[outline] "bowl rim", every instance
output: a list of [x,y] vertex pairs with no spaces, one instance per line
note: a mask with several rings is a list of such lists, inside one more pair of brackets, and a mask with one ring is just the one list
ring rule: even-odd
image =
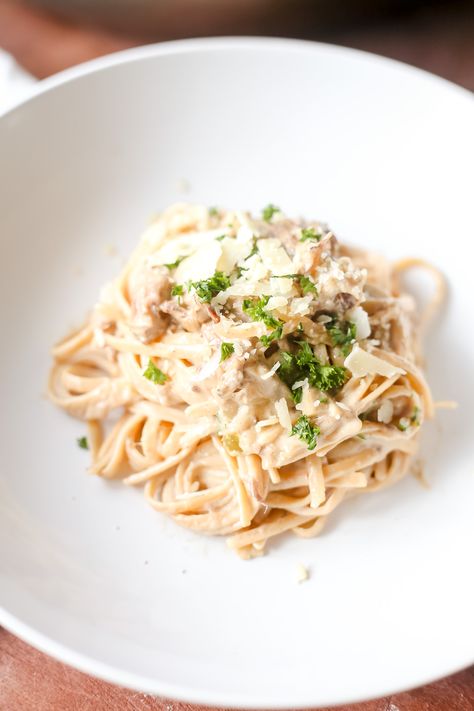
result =
[[[57,661],[95,678],[132,691],[136,691],[175,701],[198,705],[231,709],[269,709],[269,705],[263,697],[257,698],[245,692],[241,693],[218,692],[181,686],[127,671],[95,659],[79,652],[43,633],[39,632],[32,626],[23,622],[0,606],[0,626],[23,641]],[[272,701],[271,708],[276,710],[299,709],[316,709],[320,707],[338,707],[342,705],[363,703],[420,688],[468,669],[474,662],[474,657],[466,663],[454,663],[449,669],[423,676],[419,681],[412,683],[407,687],[395,684],[393,687],[379,686],[376,695],[342,695],[337,701],[321,698],[315,703],[311,695],[306,695],[293,702],[285,697],[279,702]]]
[[[145,45],[126,49],[85,62],[57,73],[32,85],[21,99],[0,112],[0,124],[12,114],[36,99],[64,85],[86,76],[117,66],[155,57],[191,54],[202,52],[229,50],[251,50],[304,53],[319,52],[380,63],[411,76],[415,75],[439,88],[450,91],[459,98],[469,99],[470,106],[474,105],[474,95],[467,89],[427,71],[402,62],[365,51],[317,41],[274,37],[224,36],[183,39]],[[245,692],[219,692],[182,686],[124,670],[77,651],[24,622],[0,605],[0,625],[27,643],[57,660],[73,667],[82,672],[110,683],[131,689],[189,703],[247,709],[265,709],[269,707],[267,699]],[[396,684],[391,688],[375,683],[370,696],[364,695],[345,695],[342,690],[339,700],[320,698],[315,702],[314,695],[306,693],[295,700],[286,697],[277,702],[270,703],[273,709],[310,708],[316,704],[323,706],[357,703],[406,691],[407,687]],[[409,682],[409,689],[422,686],[465,669],[474,662],[474,658],[470,660],[459,660],[447,668],[443,663],[440,668]]]
[[452,91],[463,97],[474,101],[474,94],[466,88],[429,71],[404,62],[367,51],[335,44],[311,40],[265,36],[221,36],[217,37],[202,37],[173,40],[142,45],[125,49],[86,61],[63,70],[43,79],[36,81],[17,101],[0,110],[0,120],[35,99],[64,84],[94,73],[123,64],[159,56],[214,51],[220,51],[224,49],[279,51],[283,49],[295,52],[321,51],[341,56],[351,56],[371,62],[375,60],[412,76],[414,73],[436,85]]

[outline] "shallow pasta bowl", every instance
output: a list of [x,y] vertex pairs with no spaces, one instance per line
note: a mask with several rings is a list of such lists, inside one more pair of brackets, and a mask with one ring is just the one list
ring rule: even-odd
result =
[[[290,707],[333,704],[370,697],[417,685],[459,669],[472,661],[472,570],[469,564],[473,531],[471,500],[474,493],[472,419],[474,341],[471,332],[472,146],[473,100],[467,92],[417,70],[351,50],[283,40],[217,39],[179,42],[132,50],[73,69],[40,85],[31,98],[0,119],[1,334],[2,468],[0,478],[0,622],[41,649],[92,674],[145,691],[194,701],[235,706]],[[86,475],[87,455],[75,445],[84,428],[56,410],[44,397],[51,344],[71,327],[79,325],[103,282],[115,275],[153,212],[179,200],[258,209],[272,200],[290,213],[324,218],[342,239],[399,258],[408,254],[427,258],[445,271],[451,293],[426,342],[427,372],[436,399],[457,401],[458,409],[440,413],[425,433],[423,454],[429,491],[409,477],[394,488],[343,504],[320,538],[303,541],[290,536],[271,547],[268,556],[246,563],[231,555],[223,541],[204,538],[180,529],[145,505],[141,492]],[[296,581],[299,563],[310,569],[310,579],[300,586]]]

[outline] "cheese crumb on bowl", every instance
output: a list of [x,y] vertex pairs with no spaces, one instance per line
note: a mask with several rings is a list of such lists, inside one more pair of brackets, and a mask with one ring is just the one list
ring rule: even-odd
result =
[[310,577],[310,572],[308,568],[304,565],[301,563],[299,563],[296,568],[296,580],[299,584],[300,583],[307,581]]

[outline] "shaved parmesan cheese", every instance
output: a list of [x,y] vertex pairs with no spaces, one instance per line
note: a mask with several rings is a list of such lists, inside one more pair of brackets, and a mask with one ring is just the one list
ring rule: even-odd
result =
[[178,283],[190,280],[195,281],[204,280],[212,277],[217,269],[217,265],[222,253],[221,243],[215,240],[212,240],[183,261],[181,263],[176,270],[174,277]]
[[291,301],[289,312],[290,314],[296,316],[306,315],[309,311],[309,306],[313,298],[312,294],[307,296],[299,298],[295,298]]
[[254,322],[235,324],[232,322],[220,320],[222,321],[215,324],[215,333],[220,337],[226,339],[245,339],[255,337],[260,337],[265,334],[267,330],[265,326],[262,322]]
[[285,398],[281,398],[275,402],[275,411],[281,426],[286,430],[291,431],[292,425],[287,403]]
[[169,240],[160,248],[147,258],[147,262],[152,266],[175,262],[179,257],[188,256],[199,250],[205,245],[215,242],[217,236],[224,234],[227,230],[219,229],[200,232],[187,232],[173,239]]
[[237,233],[236,240],[241,243],[247,246],[252,242],[254,234],[253,231],[249,225],[243,224],[239,229]]
[[223,293],[222,297],[225,303],[228,297],[233,296],[246,296],[255,295],[260,292],[258,292],[258,286],[257,282],[250,282],[243,279],[238,279],[229,287]]
[[371,328],[367,312],[360,306],[356,306],[347,312],[347,316],[350,321],[355,324],[356,330],[356,336],[357,340],[363,340],[369,337],[371,332]]
[[212,357],[205,364],[200,370],[197,374],[192,376],[191,379],[194,382],[200,382],[208,378],[215,373],[218,368],[220,364],[220,360],[221,356],[220,350],[216,350]]
[[243,272],[243,279],[248,279],[252,281],[258,281],[265,279],[269,276],[269,271],[266,265],[265,266],[257,253],[251,257],[244,260],[240,265],[248,270]]
[[[329,256],[318,269],[317,274],[317,280],[320,302],[330,307],[333,306],[334,300],[338,293],[349,293],[355,298],[357,302],[361,300],[363,295],[362,292],[364,277],[361,270],[355,269],[348,258],[342,257],[338,259]],[[324,259],[324,252],[322,256]]]
[[258,248],[263,263],[271,273],[273,275],[280,276],[293,273],[293,265],[292,261],[282,246],[280,240],[276,238],[267,238],[258,241]]
[[293,279],[279,278],[275,278],[271,277],[268,286],[267,294],[276,295],[288,296],[292,294],[296,294],[293,283]]
[[405,371],[389,362],[375,356],[369,353],[356,345],[344,361],[344,366],[351,371],[354,376],[360,378],[370,374],[377,374],[390,378],[397,374],[405,374]]
[[262,380],[266,380],[273,376],[277,370],[280,366],[280,361],[277,361],[269,371],[268,371],[263,375],[261,377]]
[[220,291],[216,296],[211,299],[210,305],[215,309],[219,311],[222,306],[224,306],[227,300],[229,295],[228,296],[227,291]]
[[236,239],[227,237],[220,242],[222,252],[217,264],[217,270],[221,271],[227,274],[231,273],[237,263],[244,259],[247,255],[249,251],[249,245],[245,242],[240,242]]
[[278,423],[278,418],[273,416],[272,417],[262,420],[258,421],[255,425],[255,429],[259,430],[265,427],[273,425]]
[[[255,271],[250,270],[246,273],[224,292],[230,296],[257,296],[264,295],[289,297],[296,293],[293,287],[292,280],[288,279],[277,279],[270,278],[270,280],[261,277],[261,269],[258,279],[254,277]],[[268,274],[266,271],[264,277]]]
[[280,296],[272,296],[268,301],[265,307],[267,311],[271,311],[277,309],[285,308],[287,306],[288,302],[287,298]]
[[317,412],[314,403],[314,394],[309,386],[307,379],[306,378],[302,387],[302,393],[301,402],[295,405],[295,409],[300,411],[305,415],[309,417],[313,416]]
[[391,422],[393,415],[394,408],[393,404],[391,400],[385,400],[379,408],[377,412],[377,421],[387,424]]

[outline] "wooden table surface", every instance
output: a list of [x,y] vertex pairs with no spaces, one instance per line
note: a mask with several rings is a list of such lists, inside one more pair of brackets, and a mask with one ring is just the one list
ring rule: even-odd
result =
[[[207,707],[199,707],[166,699],[159,699],[146,694],[130,691],[92,678],[46,656],[4,630],[0,630],[0,711],[207,711]],[[339,707],[341,711],[474,711],[474,666],[469,669],[419,689],[360,704]]]
[[[203,708],[130,691],[92,678],[46,656],[0,628],[0,711],[204,711]],[[350,30],[313,31],[309,36],[365,49],[406,61],[437,73],[470,89],[474,89],[474,12],[467,15],[452,13],[446,17],[438,14],[417,16],[404,24],[399,22]],[[105,29],[84,30],[38,11],[32,12],[18,5],[15,0],[0,0],[0,46],[13,54],[25,68],[39,78],[84,60],[142,42],[139,38],[125,37]],[[474,711],[474,666],[467,670],[419,689],[361,704],[340,707],[341,711]]]

